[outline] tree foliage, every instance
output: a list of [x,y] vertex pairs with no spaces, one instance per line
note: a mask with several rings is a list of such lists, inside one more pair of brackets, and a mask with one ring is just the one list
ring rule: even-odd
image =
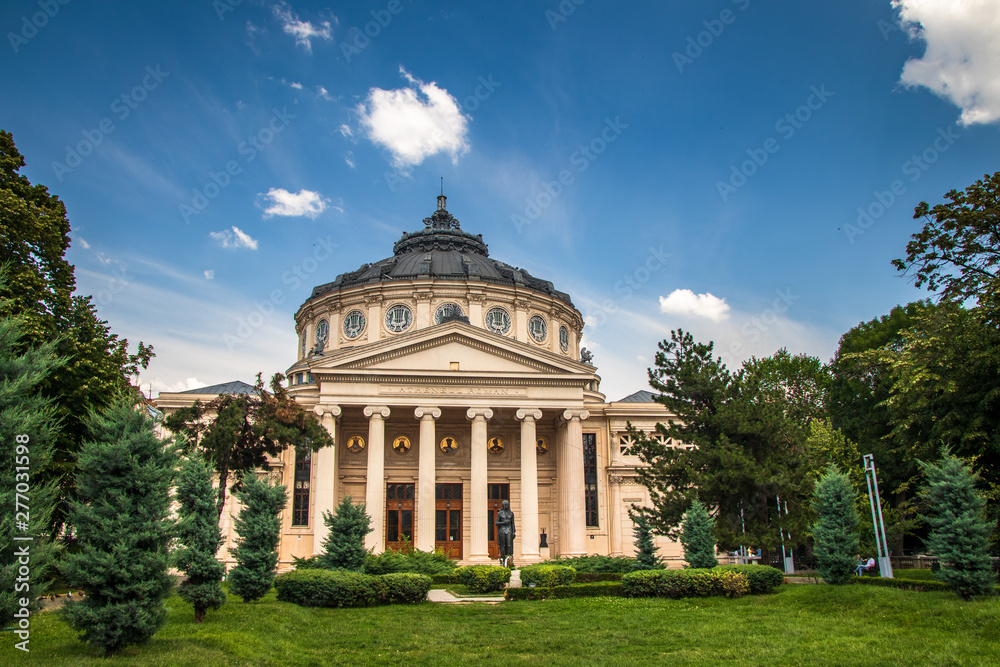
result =
[[167,572],[169,560],[168,550],[173,526],[169,518],[170,492],[177,456],[154,436],[153,424],[144,411],[137,410],[130,396],[119,397],[105,413],[92,413],[88,420],[93,439],[85,443],[80,453],[77,477],[78,499],[71,502],[69,520],[74,529],[79,549],[66,554],[60,569],[70,587],[82,588],[86,598],[65,606],[65,617],[70,625],[81,632],[80,638],[95,647],[103,647],[109,657],[125,646],[144,643],[164,625],[167,615],[164,602],[172,586],[172,579]]
[[319,559],[320,566],[329,569],[341,569],[360,572],[364,568],[367,552],[364,545],[365,536],[372,531],[370,518],[366,511],[365,503],[354,504],[349,496],[343,499],[333,514],[324,511],[324,522],[329,531],[327,538],[322,543],[323,552]]
[[638,469],[639,476],[649,490],[653,506],[649,521],[660,532],[677,538],[684,515],[696,495],[716,512],[715,534],[720,548],[733,549],[742,544],[753,544],[768,550],[777,547],[781,541],[776,512],[776,496],[788,501],[790,517],[782,517],[782,528],[795,535],[804,535],[812,489],[805,450],[811,420],[822,417],[828,376],[818,359],[781,350],[770,357],[746,361],[738,372],[731,374],[719,358],[713,358],[713,343],[697,343],[689,333],[672,331],[671,340],[660,342],[654,368],[649,371],[650,384],[674,419],[657,427],[662,440],[631,429],[636,442],[632,450],[646,465]]
[[709,514],[705,506],[696,498],[684,516],[682,527],[681,542],[683,546],[685,559],[691,568],[712,568],[718,566],[718,561],[715,556],[714,520]]
[[[60,362],[54,355],[55,344],[51,342],[25,351],[19,351],[22,320],[0,315],[0,453],[3,463],[0,467],[0,505],[5,509],[0,521],[0,627],[10,627],[21,598],[30,599],[29,611],[37,610],[37,598],[45,591],[52,568],[55,546],[49,527],[49,519],[57,499],[55,483],[42,484],[37,481],[37,472],[45,467],[52,454],[56,422],[51,401],[42,397],[38,387]],[[21,555],[25,549],[29,552],[30,570],[27,580],[18,573]],[[20,489],[29,500],[19,509],[16,496]],[[15,541],[14,536],[30,536],[32,541]]]
[[944,196],[950,201],[930,207],[927,202],[922,202],[914,209],[914,219],[924,218],[925,226],[912,236],[906,247],[906,257],[892,262],[899,272],[913,271],[915,285],[939,293],[943,300],[962,302],[972,298],[982,303],[985,297],[996,296],[1000,282],[1000,171],[991,176],[987,174],[963,191],[951,190]]
[[662,569],[662,564],[657,552],[651,526],[645,510],[633,507],[629,512],[634,524],[633,532],[636,539],[634,543],[636,549],[635,562],[632,570],[645,570]]
[[75,281],[73,266],[64,258],[70,243],[70,227],[64,204],[43,185],[34,185],[18,171],[26,164],[15,145],[11,134],[0,130],[0,266],[6,266],[8,278],[0,287],[0,315],[15,315],[23,318],[23,336],[18,347],[25,349],[56,341],[56,353],[67,362],[55,369],[41,383],[42,394],[52,399],[60,423],[52,459],[40,474],[39,482],[59,481],[60,485],[60,502],[51,521],[57,529],[65,516],[67,501],[74,496],[73,476],[79,451],[89,434],[85,415],[108,407],[119,393],[131,390],[130,378],[146,367],[153,356],[152,348],[140,342],[136,354],[128,354],[128,340],[119,339],[100,318],[89,296],[74,295]]
[[280,514],[287,502],[286,487],[282,485],[274,486],[254,475],[249,475],[236,495],[243,506],[234,523],[235,531],[238,535],[236,546],[230,550],[237,563],[229,574],[230,592],[243,598],[245,602],[258,600],[270,591],[276,574],[280,536]]
[[847,474],[841,472],[832,464],[814,487],[814,508],[818,519],[812,529],[817,568],[820,575],[828,584],[843,584],[849,581],[856,567],[859,544],[857,502],[857,493]]
[[184,437],[186,452],[200,451],[218,474],[220,481],[216,506],[217,516],[222,515],[230,474],[237,476],[232,488],[236,491],[249,473],[268,464],[268,456],[277,456],[289,446],[309,447],[315,451],[324,446],[333,446],[332,438],[316,418],[293,399],[281,384],[285,377],[278,372],[270,381],[270,392],[264,390],[263,379],[258,373],[253,394],[223,394],[205,404],[197,402],[192,406],[180,408],[165,418],[164,426]]
[[924,517],[931,529],[925,546],[939,558],[940,567],[934,576],[949,585],[964,599],[991,593],[996,581],[992,573],[988,545],[989,528],[986,523],[984,513],[985,501],[975,490],[976,476],[968,465],[946,448],[942,448],[940,463],[921,463],[928,479],[922,495],[928,511]]
[[178,594],[194,606],[196,623],[202,623],[207,609],[219,609],[227,600],[221,584],[226,568],[215,556],[223,541],[215,508],[215,493],[212,486],[211,471],[200,455],[192,455],[184,463],[178,475],[176,494],[178,505],[178,515],[177,536],[179,544],[174,554],[174,561],[177,568],[186,574],[186,578],[179,587]]

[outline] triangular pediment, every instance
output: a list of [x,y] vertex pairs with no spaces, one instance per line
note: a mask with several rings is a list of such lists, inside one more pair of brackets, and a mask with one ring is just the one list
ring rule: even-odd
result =
[[460,322],[452,322],[371,344],[328,352],[321,358],[312,358],[310,364],[313,373],[327,373],[345,371],[404,372],[408,373],[421,372],[439,373],[457,370],[461,373],[591,375],[594,371],[591,367],[530,345],[485,331]]

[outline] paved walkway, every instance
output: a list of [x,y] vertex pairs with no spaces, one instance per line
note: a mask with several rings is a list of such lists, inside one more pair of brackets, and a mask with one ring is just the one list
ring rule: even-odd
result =
[[[505,597],[501,596],[497,597],[459,597],[454,595],[448,591],[443,589],[433,589],[428,592],[428,600],[433,602],[446,603],[460,603],[479,602],[495,604],[504,601]],[[515,570],[511,574],[511,578],[507,588],[521,588],[520,570]]]

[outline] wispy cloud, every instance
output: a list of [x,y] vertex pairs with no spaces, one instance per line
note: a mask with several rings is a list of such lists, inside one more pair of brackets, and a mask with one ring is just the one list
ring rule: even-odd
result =
[[912,58],[905,63],[900,82],[910,87],[925,87],[941,97],[950,101],[961,109],[960,122],[965,125],[1000,121],[1000,40],[1000,3],[994,0],[895,0],[892,5],[899,10],[902,24],[914,40],[926,42],[926,49],[922,58]]
[[388,149],[393,157],[393,164],[400,169],[418,165],[431,156],[441,153],[449,154],[454,164],[468,149],[468,118],[463,114],[457,101],[447,90],[438,87],[435,82],[425,83],[415,78],[401,67],[400,72],[409,85],[395,90],[371,89],[366,101],[357,107],[362,126],[369,140]]
[[283,2],[272,7],[275,16],[281,25],[284,33],[291,35],[295,38],[296,43],[304,48],[307,53],[312,53],[312,39],[318,39],[331,42],[333,38],[331,25],[329,21],[324,21],[318,24],[314,24],[308,21],[300,21],[298,17],[287,3]]
[[696,294],[692,291],[687,289],[678,289],[671,292],[667,297],[659,296],[660,311],[664,313],[702,318],[718,322],[728,319],[730,308],[726,301],[710,293]]
[[[210,237],[217,241],[223,248],[246,248],[254,250],[258,249],[258,242],[250,236],[235,226],[232,226],[231,230],[224,230],[216,232],[210,232]],[[206,273],[206,278],[212,279]]]
[[209,280],[213,280],[214,278],[214,270],[206,270],[205,269],[204,274],[205,279]]
[[[271,188],[267,193],[258,195],[269,205],[264,209],[264,217],[280,216],[316,218],[331,205],[330,201],[318,192],[302,189],[297,193],[293,193],[281,188]],[[343,212],[342,206],[332,206],[336,210]]]

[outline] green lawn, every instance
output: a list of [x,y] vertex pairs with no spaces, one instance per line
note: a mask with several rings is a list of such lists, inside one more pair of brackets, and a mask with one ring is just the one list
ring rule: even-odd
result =
[[[148,646],[129,648],[109,663],[79,641],[53,612],[34,617],[30,657],[15,655],[14,660],[43,665],[199,665],[458,664],[537,664],[818,665],[996,665],[1000,651],[1000,597],[965,603],[951,593],[925,593],[857,586],[785,585],[778,594],[730,600],[723,598],[682,600],[598,598],[458,606],[429,604],[361,609],[307,609],[276,601],[273,593],[259,603],[244,604],[234,597],[220,612],[210,612],[204,625],[194,626],[192,608],[176,597],[169,599],[170,621]],[[21,653],[10,648],[8,635],[2,640],[4,656]]]

